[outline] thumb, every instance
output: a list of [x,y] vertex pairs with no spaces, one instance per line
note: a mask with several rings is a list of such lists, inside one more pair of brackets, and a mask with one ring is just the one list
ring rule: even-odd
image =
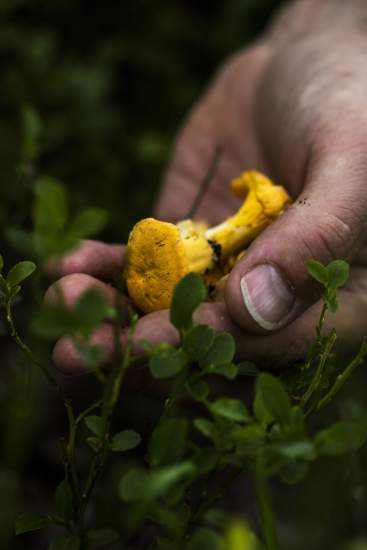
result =
[[225,287],[224,295],[229,314],[243,328],[257,332],[265,330],[276,330],[290,323],[320,297],[322,287],[309,277],[305,268],[305,260],[314,259],[326,264],[335,259],[352,260],[362,241],[366,224],[367,191],[366,186],[367,165],[361,155],[350,155],[350,159],[328,153],[328,157],[315,162],[310,166],[303,191],[292,206],[258,238],[250,247],[247,255],[233,269]]

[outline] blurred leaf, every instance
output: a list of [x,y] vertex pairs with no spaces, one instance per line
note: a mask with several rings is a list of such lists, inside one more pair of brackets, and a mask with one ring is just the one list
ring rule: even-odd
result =
[[188,379],[185,384],[186,389],[192,398],[198,401],[204,401],[208,397],[209,393],[209,387],[207,383],[201,380],[195,381]]
[[83,211],[79,214],[75,218],[70,225],[69,232],[74,236],[80,239],[96,235],[104,228],[106,224],[108,219],[108,215],[106,211],[102,209],[98,208],[90,208]]
[[235,422],[251,422],[252,420],[246,407],[243,402],[237,399],[221,398],[210,404],[210,410],[213,414],[221,416]]
[[80,321],[80,327],[84,329],[84,332],[89,332],[98,326],[108,315],[108,305],[106,299],[101,292],[95,289],[86,290],[79,298],[75,306],[75,313],[78,317]]
[[188,430],[188,424],[186,419],[182,418],[170,418],[158,424],[154,430],[149,445],[149,463],[153,466],[160,466],[178,461],[182,456],[185,450]]
[[217,465],[219,457],[217,452],[215,448],[211,447],[197,447],[194,452],[193,459],[198,473],[202,475],[207,473],[213,470]]
[[232,520],[229,524],[226,531],[225,538],[225,550],[258,550],[258,543],[255,535],[246,522],[239,520]]
[[287,462],[279,471],[279,475],[283,482],[291,485],[300,483],[306,477],[309,472],[309,464],[306,462],[294,460]]
[[185,550],[226,550],[225,546],[224,539],[212,530],[208,528],[202,527],[196,530],[189,540],[186,546],[185,545]]
[[112,439],[110,444],[110,448],[112,451],[119,452],[127,451],[132,449],[139,445],[141,441],[141,437],[136,431],[132,430],[124,430],[114,435]]
[[305,265],[309,274],[316,280],[325,286],[327,286],[329,280],[327,268],[322,264],[319,262],[315,260],[310,259],[305,262]]
[[4,266],[4,262],[3,257],[0,253],[0,274],[2,271]]
[[98,545],[102,545],[111,544],[119,540],[120,536],[118,532],[112,529],[106,528],[101,528],[99,529],[95,529],[87,531],[87,541],[93,544]]
[[73,535],[61,535],[53,540],[49,546],[47,550],[80,550],[80,541],[78,537]]
[[26,512],[18,516],[15,522],[15,534],[18,535],[24,533],[41,529],[53,523],[52,519],[48,516],[33,512]]
[[204,358],[208,352],[214,340],[214,331],[209,326],[203,325],[196,325],[185,334],[183,340],[183,348],[186,353],[192,362],[201,362]]
[[233,338],[231,334],[225,333],[219,333],[215,335],[213,343],[205,357],[202,361],[202,366],[204,367],[208,366],[217,367],[224,365],[228,365],[233,359],[235,352],[235,343]]
[[36,199],[34,207],[34,216],[35,232],[40,235],[46,237],[50,234],[61,231],[64,228],[68,218],[68,208],[66,194],[62,185],[51,178],[45,176],[39,178],[35,185]]
[[211,365],[206,368],[205,371],[207,374],[211,374],[220,375],[228,379],[229,380],[233,380],[237,377],[238,371],[237,366],[232,363],[228,363],[230,364],[216,365]]
[[282,443],[277,446],[277,450],[280,454],[289,459],[295,459],[314,460],[316,457],[315,449],[313,443],[309,441],[294,441],[296,442]]
[[283,385],[279,379],[267,373],[261,373],[256,380],[256,389],[254,405],[254,412],[256,417],[262,424],[266,425],[274,421],[283,426],[287,425],[290,421],[291,409],[290,401]]
[[104,423],[103,418],[100,416],[94,415],[90,415],[85,418],[85,423],[89,430],[97,436],[100,437],[103,435]]
[[63,480],[59,485],[56,490],[55,497],[55,506],[57,511],[60,516],[66,520],[72,519],[73,511],[73,496],[70,485],[67,480]]
[[36,266],[33,262],[27,261],[23,261],[18,263],[10,269],[6,279],[8,284],[11,286],[15,286],[19,284],[32,274],[36,270]]
[[194,425],[197,430],[201,432],[204,436],[209,438],[212,439],[214,435],[215,431],[215,427],[213,422],[205,418],[196,418],[194,421]]
[[155,348],[149,362],[149,367],[151,372],[154,377],[159,379],[173,376],[179,373],[183,369],[187,362],[187,359],[182,350],[178,350],[167,344],[163,343]]
[[39,151],[42,126],[40,118],[36,111],[29,105],[25,105],[21,111],[23,131],[23,157],[26,162],[32,161],[36,159]]
[[95,345],[88,343],[78,341],[74,341],[75,347],[82,357],[85,363],[86,367],[93,369],[97,368],[101,366],[106,355],[105,349],[101,346]]
[[233,431],[231,435],[231,439],[235,442],[236,446],[236,450],[239,454],[252,455],[256,454],[260,448],[264,445],[266,438],[266,434],[264,430],[260,425],[256,424],[252,424],[247,426],[242,427]]
[[195,471],[195,466],[190,460],[184,462],[175,464],[171,466],[167,466],[156,470],[147,471],[140,468],[132,468],[122,479],[119,485],[119,493],[122,499],[126,501],[151,501],[167,493],[175,484],[192,475]]
[[171,323],[179,330],[190,329],[192,325],[192,316],[194,312],[203,301],[205,300],[207,293],[205,285],[201,277],[194,273],[188,273],[177,285],[174,290],[170,312]]
[[367,426],[351,421],[341,421],[328,428],[317,433],[315,440],[315,446],[318,453],[322,455],[341,455],[345,453],[358,450],[365,442],[367,438]]
[[334,260],[327,265],[328,283],[333,289],[337,289],[342,286],[346,283],[349,277],[349,264],[342,260]]

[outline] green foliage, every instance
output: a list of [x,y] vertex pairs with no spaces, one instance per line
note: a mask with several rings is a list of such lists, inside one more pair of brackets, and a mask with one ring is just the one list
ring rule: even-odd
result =
[[[176,287],[172,304],[171,319],[179,330],[180,341],[177,347],[162,343],[155,346],[145,346],[150,372],[155,379],[173,378],[173,388],[148,443],[144,466],[128,467],[118,486],[119,498],[130,506],[131,524],[135,530],[148,519],[158,527],[157,548],[238,548],[245,543],[252,550],[257,548],[256,538],[243,525],[226,529],[226,525],[214,525],[213,518],[205,520],[217,530],[201,524],[207,513],[222,495],[222,488],[200,488],[205,476],[224,475],[229,466],[239,474],[248,469],[255,477],[258,504],[262,520],[262,537],[269,550],[279,548],[267,484],[268,478],[276,476],[289,485],[298,483],[307,477],[310,463],[324,456],[339,456],[357,452],[367,440],[367,424],[359,419],[337,421],[309,435],[306,421],[309,416],[330,403],[346,381],[362,362],[367,352],[367,344],[363,344],[358,354],[343,370],[334,372],[331,368],[332,352],[336,337],[335,330],[325,337],[322,332],[326,311],[335,309],[337,288],[346,280],[347,272],[343,263],[334,262],[325,267],[315,261],[307,266],[314,277],[324,281],[323,307],[317,327],[315,341],[304,364],[297,369],[295,378],[289,387],[277,376],[260,372],[251,361],[234,364],[235,344],[230,334],[216,332],[208,326],[194,324],[194,313],[206,296],[204,284],[198,275],[189,274]],[[101,358],[97,348],[90,343],[91,333],[107,318],[118,324],[118,317],[98,292],[91,290],[81,296],[73,309],[66,308],[60,295],[60,306],[42,310],[35,323],[36,329],[48,335],[70,334],[87,364],[93,367],[101,388],[101,400],[92,404],[75,419],[70,401],[63,397],[69,423],[69,436],[66,448],[66,476],[55,491],[55,515],[24,514],[16,520],[16,534],[37,530],[52,524],[62,525],[68,532],[53,539],[50,547],[82,550],[114,543],[120,535],[111,528],[94,529],[84,524],[86,504],[100,475],[109,452],[122,453],[136,448],[143,440],[135,430],[126,429],[111,436],[111,419],[119,397],[125,374],[132,361],[132,339],[136,320],[133,316],[125,349],[116,354],[116,365],[108,375],[99,368]],[[36,359],[17,333],[12,316],[15,289],[19,294],[23,282],[35,269],[33,262],[19,262],[5,278],[0,274],[0,283],[12,335],[28,360],[41,369],[57,391],[61,391],[51,371]],[[212,374],[232,381],[241,376],[254,380],[255,395],[250,409],[239,399],[228,396],[213,397],[207,377]],[[93,456],[88,476],[83,488],[79,479],[75,454],[78,430],[82,420],[89,432],[84,441],[90,448]],[[204,415],[194,418],[186,413],[181,403],[188,399],[196,401],[202,409]],[[189,506],[186,502],[188,495],[199,486],[198,502]],[[83,531],[78,530],[82,521]]]
[[159,344],[154,351],[149,360],[149,367],[152,374],[156,379],[165,378],[173,376],[179,373],[185,366],[187,361],[184,352],[181,350],[177,350],[173,347],[166,344]]
[[179,330],[186,330],[192,328],[192,315],[199,305],[203,302],[206,297],[207,292],[204,283],[199,275],[193,273],[189,273],[179,282],[174,291],[172,301],[170,313],[170,318],[173,325]]
[[136,431],[132,430],[124,430],[114,435],[110,443],[109,448],[113,451],[118,452],[122,452],[127,451],[133,449],[139,445],[141,441],[141,437]]
[[18,535],[24,533],[41,529],[53,523],[52,519],[48,516],[32,512],[27,512],[22,514],[16,519],[15,526],[15,534]]

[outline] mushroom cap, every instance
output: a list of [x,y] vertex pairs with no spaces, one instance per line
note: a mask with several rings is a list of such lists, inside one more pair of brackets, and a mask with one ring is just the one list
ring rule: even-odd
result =
[[189,272],[189,264],[179,229],[176,225],[151,218],[141,220],[136,224],[130,234],[127,249],[126,270],[125,274],[128,291],[132,300],[140,309],[146,313],[170,307],[173,289],[183,276]]

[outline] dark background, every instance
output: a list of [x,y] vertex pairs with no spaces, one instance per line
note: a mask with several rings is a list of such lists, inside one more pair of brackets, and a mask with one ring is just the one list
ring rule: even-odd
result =
[[[34,174],[47,174],[63,182],[68,189],[73,212],[92,205],[104,208],[109,212],[109,223],[102,236],[107,241],[124,242],[133,223],[149,213],[159,187],[175,134],[185,115],[203,90],[219,64],[261,32],[280,1],[272,0],[113,0],[96,2],[77,0],[1,0],[0,5],[0,203],[1,251],[9,267],[16,259],[27,258],[27,252],[14,237],[14,229],[30,228],[33,178],[24,173],[25,112],[31,107],[38,115],[40,127],[40,145],[36,160],[31,167]],[[1,412],[0,496],[0,550],[47,548],[45,535],[21,537],[16,543],[12,533],[14,516],[25,510],[49,511],[53,491],[62,475],[57,439],[64,429],[57,404],[35,372],[24,364],[9,340],[4,326],[0,324],[1,354],[0,400]],[[363,535],[366,508],[365,475],[362,464],[352,465],[344,460],[320,463],[301,487],[275,490],[275,505],[282,537],[291,550],[334,548],[351,533]],[[95,511],[102,526],[121,527],[121,508],[116,505],[116,485],[124,467],[117,463],[111,465],[98,498]],[[148,433],[154,421],[155,404],[138,395],[130,395],[125,401],[124,420],[129,428],[135,422],[140,431]],[[93,395],[93,383],[80,379],[66,384],[84,400]],[[33,314],[30,306],[19,310],[24,328]],[[27,304],[40,302],[36,287],[30,287]],[[357,393],[363,394],[363,385],[356,383],[352,393],[354,407]],[[40,355],[48,352],[34,343]]]

